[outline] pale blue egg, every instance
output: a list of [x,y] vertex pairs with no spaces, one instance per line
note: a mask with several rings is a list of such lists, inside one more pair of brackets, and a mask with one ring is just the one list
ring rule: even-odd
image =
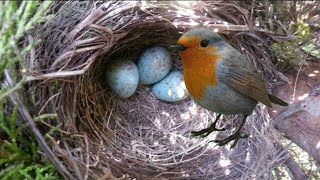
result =
[[171,72],[163,79],[159,82],[153,85],[152,89],[152,93],[159,99],[163,101],[172,102],[180,101],[181,100],[185,99],[188,95],[184,80],[183,75],[181,71],[176,70]]
[[170,55],[168,51],[164,48],[159,46],[154,46],[145,50],[141,55],[138,60],[137,64],[139,72],[140,83],[143,84],[152,84],[159,81],[165,77],[169,72],[171,68],[172,64],[172,60]]
[[113,60],[107,65],[106,72],[106,82],[107,84],[115,94],[122,98],[127,98],[134,94],[137,88],[139,81],[139,74],[138,69],[136,65],[133,61],[123,58],[118,58]]

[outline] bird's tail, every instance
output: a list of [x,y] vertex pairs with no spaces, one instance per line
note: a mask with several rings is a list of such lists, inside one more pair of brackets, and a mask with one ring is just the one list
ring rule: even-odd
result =
[[275,96],[274,96],[270,94],[268,94],[268,96],[271,102],[282,106],[288,106],[288,103],[287,103],[280,99]]

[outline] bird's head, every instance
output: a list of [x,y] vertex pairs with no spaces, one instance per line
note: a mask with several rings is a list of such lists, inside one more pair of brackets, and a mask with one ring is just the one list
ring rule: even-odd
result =
[[219,59],[221,59],[223,53],[218,51],[226,46],[226,41],[219,35],[213,31],[208,29],[192,29],[181,36],[178,41],[177,50],[180,51],[184,69],[184,77],[187,89],[189,93],[194,99],[198,100],[202,99],[206,90],[208,86],[213,86],[217,83],[216,72],[217,63]]
[[198,28],[197,29],[193,29],[187,32],[180,37],[178,41],[179,51],[183,51],[189,48],[194,48],[199,50],[200,51],[210,51],[214,48],[217,49],[222,46],[226,45],[226,41],[218,34],[212,30],[208,29]]
[[181,56],[183,61],[184,66],[194,66],[200,63],[201,61],[205,61],[211,59],[211,61],[214,61],[218,59],[222,56],[218,51],[222,48],[229,45],[227,43],[222,37],[212,30],[208,29],[198,28],[197,29],[193,29],[187,32],[180,37],[178,41],[178,44],[176,49],[181,52]]

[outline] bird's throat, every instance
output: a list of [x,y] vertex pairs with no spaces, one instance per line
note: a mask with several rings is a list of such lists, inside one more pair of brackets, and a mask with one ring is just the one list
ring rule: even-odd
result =
[[[204,95],[205,91],[208,86],[215,86],[217,83],[216,71],[217,61],[220,59],[221,55],[213,53],[206,53],[206,51],[199,51],[199,49],[193,48],[189,48],[184,51],[181,54],[182,59],[184,68],[184,78],[187,89],[190,95],[197,100],[201,100]],[[214,51],[209,51],[212,52]]]

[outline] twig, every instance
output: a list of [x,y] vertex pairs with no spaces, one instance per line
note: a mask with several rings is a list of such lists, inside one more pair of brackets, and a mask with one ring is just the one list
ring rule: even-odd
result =
[[99,180],[118,180],[118,178],[113,177],[112,173],[110,169],[108,169],[106,173],[105,171],[105,174],[102,176],[97,179]]
[[296,88],[297,84],[301,69],[302,69],[303,63],[304,62],[305,62],[308,55],[306,55],[303,61],[300,62],[301,64],[297,73],[297,75],[295,79],[293,90],[293,94],[292,97],[293,95],[292,99],[293,97],[293,102],[295,102]]
[[291,156],[288,152],[289,151],[285,149],[282,145],[283,144],[278,144],[278,146],[279,146],[281,150],[286,152],[288,153],[288,156],[287,160],[284,163],[285,165],[288,169],[291,174],[292,174],[293,178],[293,179],[300,180],[307,180],[308,178],[302,170],[301,168]]
[[[8,96],[22,87],[23,81],[22,79],[20,82],[13,86],[13,85],[12,83],[12,87],[9,83],[8,86],[9,84],[10,89],[6,92],[2,94],[1,93],[0,100]],[[5,69],[5,73],[8,73],[7,69],[6,71]],[[12,81],[10,82],[14,83]],[[8,81],[6,82],[8,83]]]
[[[104,5],[97,9],[93,9],[91,13],[80,23],[69,33],[68,33],[67,37],[69,37],[69,39],[74,39],[77,33],[79,33],[82,29],[88,25],[93,23],[94,21],[100,17],[105,13],[106,13],[103,9],[108,7],[110,2],[109,2],[105,4]],[[67,41],[66,39],[62,42],[66,43]]]
[[60,93],[58,93],[54,95],[49,98],[40,109],[38,113],[38,115],[41,115],[43,110],[45,109],[45,108],[50,102],[53,98],[57,97]]
[[251,7],[250,20],[252,23],[253,21],[253,17],[255,6],[256,0],[253,0],[251,4],[252,4]]
[[87,180],[89,175],[88,175],[90,163],[89,165],[90,156],[89,145],[87,134],[85,132],[84,137],[84,138],[86,149],[86,155],[87,153],[86,158],[86,166],[85,166],[86,168],[84,178],[84,180]]
[[[33,72],[34,65],[36,53],[35,47],[33,47],[30,51],[30,55],[28,65],[29,72]],[[34,42],[34,40],[32,36],[30,35],[28,35],[28,38],[29,44],[33,44]]]
[[42,80],[45,79],[54,78],[65,77],[81,75],[85,73],[85,70],[77,70],[73,71],[61,71],[50,73],[34,76],[28,76],[26,77],[26,81]]
[[81,48],[76,50],[72,50],[65,53],[60,56],[52,63],[51,68],[52,68],[56,67],[59,62],[65,59],[70,58],[74,55],[77,54],[84,52],[96,50],[100,49],[106,46],[104,45],[106,44],[102,44],[98,45],[92,46]]
[[83,180],[83,176],[80,170],[78,165],[74,159],[71,152],[69,148],[69,146],[65,140],[62,140],[62,142],[65,148],[65,150],[67,153],[67,157],[69,157],[68,160],[71,165],[73,168],[74,172],[76,175],[78,180]]

